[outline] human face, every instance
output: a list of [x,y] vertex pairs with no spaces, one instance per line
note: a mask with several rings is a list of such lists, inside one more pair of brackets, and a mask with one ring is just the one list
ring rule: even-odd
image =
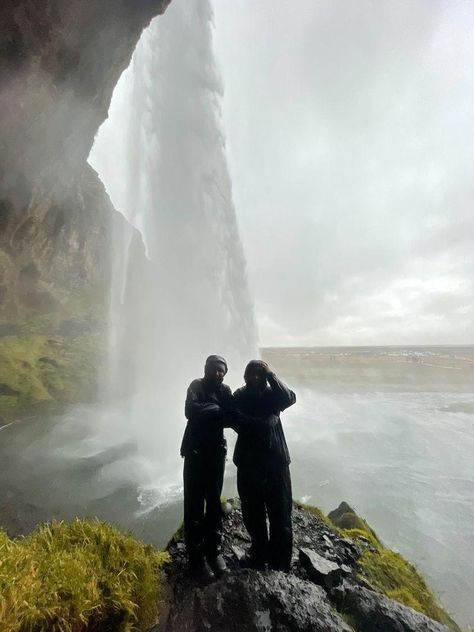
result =
[[226,372],[225,367],[222,363],[214,363],[206,365],[205,370],[205,377],[211,384],[218,385],[222,384],[224,377]]
[[259,369],[254,369],[256,370],[251,370],[246,374],[245,379],[247,386],[255,390],[260,390],[264,386],[266,379],[263,370]]

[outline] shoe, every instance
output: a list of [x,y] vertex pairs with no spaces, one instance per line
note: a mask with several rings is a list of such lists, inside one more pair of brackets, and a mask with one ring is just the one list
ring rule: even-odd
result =
[[207,556],[207,561],[209,565],[213,572],[217,575],[221,575],[227,571],[226,562],[221,554],[218,554],[214,556]]
[[215,580],[215,575],[213,571],[210,567],[208,563],[204,559],[200,559],[189,564],[190,575],[199,583],[205,585],[210,583]]

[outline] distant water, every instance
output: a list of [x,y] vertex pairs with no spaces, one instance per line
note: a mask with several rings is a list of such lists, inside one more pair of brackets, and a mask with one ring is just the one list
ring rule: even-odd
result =
[[[416,351],[431,359],[429,364],[436,364],[438,373],[429,373],[439,390],[427,389],[427,373],[422,365],[419,384],[412,378],[407,391],[405,366],[411,370],[411,361],[401,365],[381,364],[380,351],[344,350],[346,361],[321,360],[321,353],[309,363],[313,368],[312,383],[302,379],[302,362],[299,356],[309,350],[273,351],[265,354],[297,393],[297,404],[282,415],[292,459],[293,497],[318,506],[328,513],[344,499],[370,522],[385,544],[397,550],[418,566],[451,614],[463,626],[474,623],[474,604],[471,598],[474,578],[474,391],[459,388],[470,379],[450,381],[451,369],[465,373],[474,353],[471,348],[449,352]],[[164,468],[151,448],[136,443],[133,432],[127,433],[123,412],[87,406],[70,409],[66,415],[18,423],[0,430],[0,523],[14,529],[31,528],[35,522],[55,517],[69,519],[75,515],[97,515],[130,529],[144,539],[162,547],[182,519],[181,461],[178,456],[179,444]],[[236,495],[235,469],[229,457],[224,493],[228,496]],[[376,366],[378,378],[366,383],[361,377],[366,369]],[[168,422],[182,429],[185,421],[181,416]],[[438,388],[443,381],[443,370],[447,371],[444,389]],[[393,379],[403,377],[404,385]],[[233,433],[227,431],[230,445]]]
[[[390,363],[380,372],[379,381],[361,388],[347,380],[347,372],[342,366],[334,378],[334,391],[324,379],[324,390],[291,382],[298,395],[297,404],[283,415],[285,429],[293,460],[292,469],[294,497],[319,506],[327,513],[344,499],[367,519],[386,545],[400,552],[418,566],[445,606],[462,626],[474,623],[474,604],[472,600],[474,577],[474,395],[472,390],[459,392],[460,379],[445,378],[447,391],[416,390],[426,385],[426,373],[417,385],[416,373],[407,392],[391,381],[389,389],[382,387],[395,374]],[[471,378],[473,348],[418,348],[350,348],[330,350],[329,355],[344,354],[352,364],[350,372],[356,374],[363,364],[355,359],[369,356],[369,365],[380,367],[380,358],[418,358],[418,362],[436,366],[441,371],[461,371],[468,385]],[[294,367],[283,351],[273,359],[289,372]],[[329,351],[313,350],[313,357]],[[439,385],[444,372],[434,376]],[[288,352],[298,356],[298,350]]]

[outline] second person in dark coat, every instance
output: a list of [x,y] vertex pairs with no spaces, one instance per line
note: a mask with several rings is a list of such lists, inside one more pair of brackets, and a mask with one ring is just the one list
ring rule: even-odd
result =
[[[268,367],[264,361],[254,360],[247,365],[244,373],[245,385],[234,393],[235,404],[240,412],[233,426],[238,434],[233,460],[237,468],[237,483],[242,509],[243,519],[252,541],[248,562],[251,566],[262,567],[267,561],[272,569],[289,571],[292,554],[292,499],[291,480],[289,468],[290,458],[279,414],[296,402],[296,396]],[[269,535],[267,529],[267,515],[270,528]]]

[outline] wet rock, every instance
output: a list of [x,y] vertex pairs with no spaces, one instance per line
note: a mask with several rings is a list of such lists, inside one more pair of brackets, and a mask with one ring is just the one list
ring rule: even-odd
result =
[[242,570],[226,576],[221,580],[203,588],[188,586],[187,590],[180,592],[178,600],[176,595],[166,621],[159,628],[165,632],[195,632],[205,630],[216,632],[282,632],[286,631],[311,632],[350,632],[350,628],[331,608],[330,603],[322,588],[293,576],[278,572],[261,573],[250,570]]
[[326,544],[329,548],[333,548],[333,543],[331,539],[325,534],[323,535],[323,539]]
[[433,620],[418,612],[376,592],[370,591],[365,588],[353,586],[346,588],[343,600],[344,609],[350,611],[357,621],[360,629],[372,632],[450,632],[449,628]]
[[342,501],[339,506],[328,514],[328,518],[337,526],[339,521],[347,514],[357,515],[347,502]]
[[413,610],[364,587],[357,563],[362,551],[357,544],[332,531],[321,517],[295,504],[293,513],[294,551],[292,567],[290,573],[242,569],[240,562],[248,549],[249,538],[243,523],[239,501],[230,499],[231,513],[224,516],[222,551],[230,573],[207,586],[199,585],[189,577],[181,530],[177,532],[168,547],[172,562],[167,568],[166,596],[167,610],[158,628],[160,632],[199,632],[207,630],[218,632],[266,631],[271,632],[315,632],[350,631],[340,612],[347,613],[359,632],[446,632],[447,628]]
[[244,559],[246,554],[244,549],[238,546],[235,545],[231,547],[234,554],[237,560],[240,562]]
[[299,558],[302,565],[306,570],[311,581],[323,587],[328,591],[338,585],[342,579],[342,571],[338,564],[323,557],[311,549],[304,548],[299,550]]

